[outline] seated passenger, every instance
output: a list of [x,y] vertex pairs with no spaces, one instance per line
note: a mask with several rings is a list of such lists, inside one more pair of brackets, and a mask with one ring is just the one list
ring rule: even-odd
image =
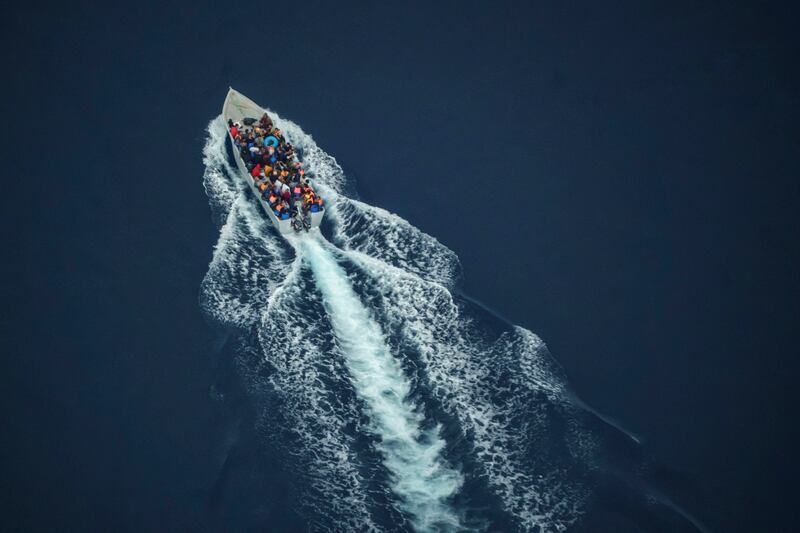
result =
[[250,152],[245,145],[240,150],[240,154],[242,158],[242,160],[246,163],[250,162],[252,158]]

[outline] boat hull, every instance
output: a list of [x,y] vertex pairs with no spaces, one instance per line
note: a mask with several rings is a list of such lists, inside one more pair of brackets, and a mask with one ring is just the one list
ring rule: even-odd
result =
[[[279,233],[283,235],[295,233],[291,219],[279,219],[274,213],[268,202],[262,197],[261,192],[257,187],[240,155],[233,138],[228,131],[228,137],[231,144],[233,155],[240,173],[240,177],[247,183],[265,212]],[[231,88],[228,93],[223,106],[222,116],[227,125],[228,119],[242,124],[243,119],[248,117],[259,119],[266,111],[251,100],[245,96]],[[319,227],[324,217],[324,210],[309,213],[312,228]]]

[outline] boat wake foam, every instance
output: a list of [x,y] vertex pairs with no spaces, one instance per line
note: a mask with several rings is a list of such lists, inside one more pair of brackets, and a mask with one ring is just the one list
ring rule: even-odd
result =
[[227,160],[225,123],[219,117],[210,123],[204,154],[204,185],[221,232],[201,292],[201,304],[210,320],[240,333],[239,367],[253,395],[263,401],[262,434],[284,454],[296,486],[303,515],[313,530],[417,530],[514,529],[522,531],[564,531],[583,514],[592,491],[592,475],[599,467],[600,440],[587,413],[573,403],[564,376],[539,337],[525,329],[509,325],[469,300],[453,295],[462,270],[454,253],[398,216],[346,196],[349,184],[337,162],[296,124],[270,113],[313,176],[315,187],[326,200],[332,231],[330,243],[317,232],[285,238],[278,236]]

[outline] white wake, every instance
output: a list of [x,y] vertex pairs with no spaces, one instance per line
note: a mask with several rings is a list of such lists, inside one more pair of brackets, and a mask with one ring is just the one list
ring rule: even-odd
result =
[[392,490],[400,499],[402,509],[411,515],[414,528],[420,531],[456,531],[461,529],[458,516],[447,503],[455,495],[462,483],[462,474],[443,463],[441,454],[445,445],[438,426],[422,431],[424,417],[409,399],[411,386],[400,365],[388,349],[381,329],[360,301],[353,289],[345,271],[321,242],[321,235],[315,234],[291,239],[300,253],[300,259],[308,261],[321,294],[336,337],[338,350],[345,359],[353,388],[364,404],[369,420],[368,427],[379,439],[377,446],[391,475]]
[[[477,466],[472,476],[488,486],[521,531],[563,531],[581,515],[587,488],[567,480],[568,463],[591,463],[595,442],[577,418],[568,418],[564,430],[552,431],[553,412],[569,414],[563,380],[539,337],[519,327],[496,334],[477,324],[450,293],[461,269],[454,253],[398,216],[345,196],[345,176],[334,158],[322,150],[299,126],[274,114],[275,120],[313,175],[313,185],[327,200],[326,224],[333,225],[333,244],[316,235],[291,238],[289,247],[245,193],[242,179],[227,161],[225,125],[219,117],[211,122],[204,157],[206,168],[204,184],[222,230],[200,296],[207,315],[226,326],[257,333],[259,355],[270,371],[267,379],[244,365],[254,393],[274,392],[281,398],[280,422],[290,426],[284,445],[306,490],[303,502],[315,530],[375,530],[403,516],[394,514],[395,501],[417,530],[455,530],[466,526],[452,502],[465,477],[448,460],[440,428],[422,415],[422,405],[412,399],[411,387],[422,387],[445,413],[458,423]],[[376,481],[387,477],[393,498]],[[364,451],[364,435],[370,436],[371,450]]]

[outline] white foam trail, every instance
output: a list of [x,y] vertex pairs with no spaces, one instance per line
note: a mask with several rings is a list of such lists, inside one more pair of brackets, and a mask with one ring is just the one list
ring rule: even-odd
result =
[[[584,464],[592,460],[594,441],[577,420],[567,415],[563,439],[552,425],[554,410],[565,410],[565,385],[540,339],[526,329],[514,328],[499,335],[484,330],[453,298],[451,292],[461,268],[454,253],[398,216],[346,197],[344,174],[334,158],[320,149],[298,125],[274,115],[275,121],[295,147],[328,205],[326,221],[333,224],[333,241],[343,250],[336,250],[320,237],[291,239],[299,257],[297,262],[254,203],[241,196],[241,179],[226,161],[224,124],[218,119],[210,124],[205,186],[223,229],[204,286],[204,307],[226,325],[257,327],[261,355],[274,369],[268,383],[282,398],[281,410],[292,428],[296,475],[304,478],[305,500],[315,529],[364,530],[377,528],[372,515],[383,525],[388,512],[396,525],[403,520],[386,500],[386,489],[373,483],[384,476],[375,470],[381,459],[390,476],[390,485],[417,529],[458,529],[460,517],[446,504],[461,484],[461,474],[443,463],[444,442],[438,428],[426,429],[423,418],[409,398],[410,384],[420,385],[457,422],[470,443],[478,474],[497,495],[520,531],[562,532],[580,516],[587,491],[565,474],[570,465],[560,452],[565,446],[574,459]],[[365,431],[377,438],[381,458],[357,442]],[[421,370],[408,380],[394,354]],[[348,278],[342,260],[356,267]],[[370,418],[362,427],[364,406]],[[265,388],[258,375],[251,382]]]
[[461,474],[444,463],[441,456],[445,444],[438,426],[422,431],[423,416],[409,398],[411,387],[399,364],[388,349],[381,329],[358,298],[344,270],[316,237],[292,239],[302,258],[308,262],[320,291],[338,343],[338,347],[345,359],[353,387],[369,414],[369,428],[380,439],[377,445],[392,479],[392,490],[401,500],[400,505],[411,517],[412,524],[419,531],[454,531],[463,529],[458,516],[448,504],[448,500],[456,494],[463,481]]

